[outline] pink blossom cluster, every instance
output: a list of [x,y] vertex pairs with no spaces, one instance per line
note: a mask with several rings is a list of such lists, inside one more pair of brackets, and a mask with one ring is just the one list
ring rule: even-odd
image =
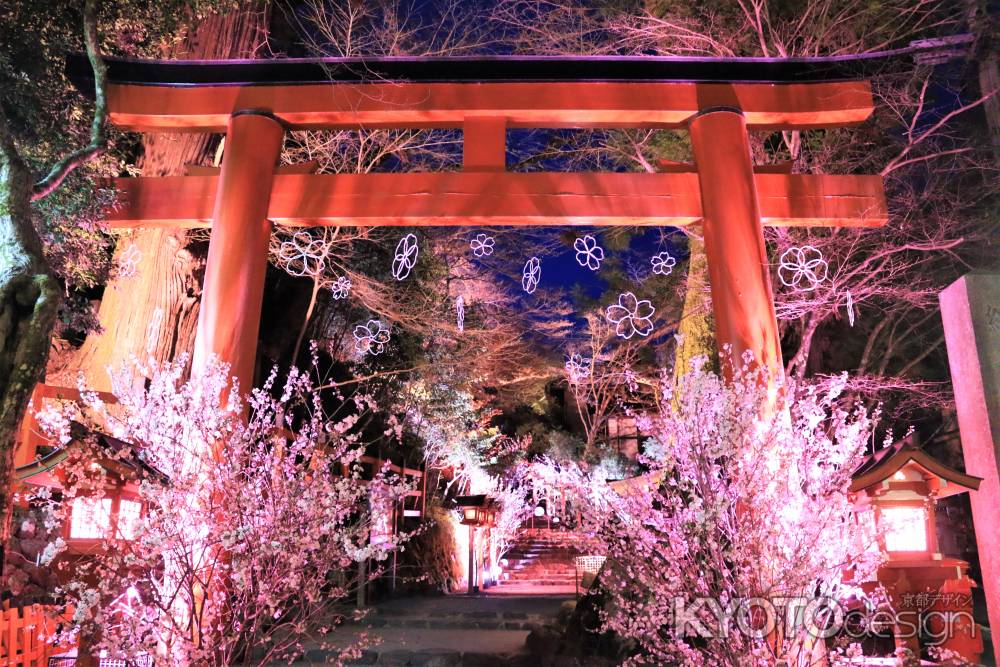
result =
[[[789,664],[813,664],[825,656],[826,644],[802,629],[780,630],[764,634],[741,632],[737,626],[720,628],[715,612],[747,599],[779,600],[825,596],[835,600],[849,592],[840,582],[850,568],[863,581],[879,561],[870,524],[858,519],[847,488],[870,440],[874,419],[860,407],[845,407],[838,402],[841,390],[827,382],[822,389],[803,384],[768,385],[765,378],[744,366],[728,381],[704,369],[700,361],[676,383],[667,377],[658,411],[640,418],[642,431],[656,440],[646,477],[611,484],[614,493],[598,480],[563,474],[559,482],[576,484],[576,496],[608,559],[600,577],[604,627],[639,647],[632,663],[753,667],[789,660]],[[692,611],[695,627],[703,623],[708,632],[693,632],[676,616],[679,608]]]
[[[115,658],[153,654],[159,666],[262,664],[293,660],[307,643],[327,647],[339,617],[335,609],[358,583],[359,571],[375,577],[379,564],[408,537],[383,533],[380,513],[401,499],[408,487],[386,469],[365,476],[358,461],[365,447],[355,425],[371,403],[365,396],[341,404],[332,415],[309,373],[293,369],[281,387],[273,376],[243,402],[224,365],[213,365],[192,379],[184,379],[185,360],[158,366],[135,365],[113,375],[117,405],[103,404],[96,394],[86,393],[83,408],[95,428],[132,444],[145,462],[164,474],[143,477],[138,491],[145,508],[133,541],[110,536],[90,558],[70,563],[53,551],[48,555],[63,567],[65,584],[58,593],[75,611],[72,623],[63,630]],[[92,463],[98,453],[96,441],[75,449],[62,502],[47,501],[56,520],[69,509],[67,499],[103,490],[102,474]],[[358,654],[360,643],[337,643],[345,659]],[[42,421],[58,426],[65,422],[49,414]]]

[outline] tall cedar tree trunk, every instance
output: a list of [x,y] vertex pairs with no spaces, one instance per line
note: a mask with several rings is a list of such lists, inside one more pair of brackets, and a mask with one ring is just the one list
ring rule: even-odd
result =
[[[204,260],[191,251],[188,231],[180,229],[150,229],[136,229],[120,239],[116,249],[116,261],[127,251],[140,257],[134,273],[112,280],[107,286],[97,315],[103,333],[89,335],[82,347],[52,362],[48,375],[61,385],[74,386],[81,372],[91,388],[110,391],[108,368],[120,369],[133,355],[165,362],[193,349],[200,302],[200,274]],[[267,31],[268,13],[267,8],[245,9],[224,15],[208,17],[186,31],[183,38],[162,57],[176,59],[225,59],[254,57],[263,45]],[[144,134],[141,166],[144,177],[182,175],[186,165],[211,163],[218,138],[206,133],[172,134]]]
[[695,357],[704,356],[707,360],[707,368],[718,369],[717,349],[708,273],[708,266],[703,242],[699,239],[689,235],[689,260],[682,313],[677,332],[680,340],[675,351],[674,372],[675,383],[684,375],[691,371],[691,362]]

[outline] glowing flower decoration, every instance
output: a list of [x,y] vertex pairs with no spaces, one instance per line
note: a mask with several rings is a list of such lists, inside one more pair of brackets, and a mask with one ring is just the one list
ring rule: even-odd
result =
[[456,326],[459,333],[464,332],[465,310],[464,297],[460,294],[456,299],[455,305],[456,309]]
[[397,245],[392,266],[392,274],[396,280],[402,281],[407,278],[416,264],[419,253],[419,248],[415,234],[410,233],[403,237]]
[[522,273],[522,286],[525,291],[530,294],[535,291],[540,281],[541,273],[540,260],[536,257],[532,257],[525,263]]
[[625,339],[630,339],[636,334],[644,337],[649,335],[653,330],[652,318],[655,313],[655,309],[649,300],[638,300],[632,292],[625,292],[619,296],[618,304],[609,306],[605,313],[607,321],[616,325],[616,334]]
[[580,354],[571,354],[565,365],[570,382],[578,382],[587,378],[590,376],[590,359],[582,357]]
[[322,239],[314,238],[308,231],[298,231],[279,245],[277,256],[278,262],[283,269],[291,275],[301,277],[307,276],[312,277],[320,276],[325,267],[325,260],[327,249],[326,243]]
[[587,235],[581,238],[577,238],[574,243],[574,248],[576,251],[576,260],[580,265],[588,268],[593,271],[598,270],[605,257],[604,250],[597,243],[596,239],[591,235]]
[[353,333],[356,343],[356,350],[361,354],[370,353],[374,355],[378,355],[385,351],[387,345],[390,339],[390,334],[388,329],[380,320],[368,320],[367,324],[355,326]]
[[783,285],[797,291],[803,292],[815,290],[828,276],[828,264],[823,258],[822,253],[814,247],[808,245],[800,247],[790,247],[780,256],[778,275]]
[[470,241],[470,246],[475,256],[480,257],[491,255],[494,250],[495,242],[494,238],[483,233],[479,233]]
[[664,251],[657,254],[651,258],[652,270],[654,274],[666,276],[671,274],[677,260],[668,252]]
[[137,268],[142,259],[142,253],[135,244],[131,244],[119,257],[119,278],[131,278],[136,274]]
[[346,298],[349,294],[353,284],[347,276],[341,276],[331,282],[328,286],[334,299],[339,300]]

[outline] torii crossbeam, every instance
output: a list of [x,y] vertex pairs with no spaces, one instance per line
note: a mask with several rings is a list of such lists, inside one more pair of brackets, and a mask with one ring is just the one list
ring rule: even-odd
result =
[[[874,109],[865,59],[745,59],[496,57],[492,58],[236,61],[109,61],[109,120],[123,128],[138,131],[227,132],[227,141],[220,174],[114,180],[124,202],[108,219],[113,227],[173,226],[213,228],[195,352],[196,365],[214,354],[231,364],[242,388],[251,386],[271,225],[703,225],[718,339],[738,356],[747,351],[774,373],[781,368],[780,348],[762,226],[878,226],[888,222],[884,193],[879,176],[754,173],[747,133],[752,130],[801,130],[865,122]],[[506,173],[506,129],[517,128],[686,128],[690,133],[695,162],[690,171],[650,174],[612,173]],[[352,174],[324,175],[285,173],[275,168],[286,129],[462,128],[465,171],[457,173]],[[70,61],[70,73],[79,83],[89,72],[84,60]]]

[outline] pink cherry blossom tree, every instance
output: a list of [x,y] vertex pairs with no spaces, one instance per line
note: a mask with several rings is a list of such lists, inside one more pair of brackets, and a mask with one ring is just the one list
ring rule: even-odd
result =
[[[138,489],[145,511],[124,536],[120,525],[92,556],[74,563],[57,595],[75,611],[63,634],[82,638],[92,652],[127,658],[154,654],[157,665],[262,665],[295,659],[307,641],[326,647],[338,620],[335,608],[357,583],[358,563],[383,561],[406,537],[392,534],[380,519],[386,508],[399,501],[408,489],[385,469],[364,480],[359,462],[365,446],[355,428],[361,415],[372,407],[366,397],[360,395],[331,412],[309,374],[293,369],[281,386],[274,375],[242,403],[235,388],[229,390],[229,369],[219,364],[185,382],[183,359],[166,365],[126,369],[112,378],[119,405],[108,406],[89,393],[80,409],[95,427],[131,444],[145,463],[163,474],[144,476]],[[68,486],[59,502],[48,500],[53,520],[64,519],[73,498],[103,487],[102,473],[94,468],[96,440],[73,450]],[[64,442],[68,439],[66,415],[52,412],[39,416]],[[344,660],[356,655],[365,641],[361,639],[336,642]],[[62,543],[46,551],[46,560],[57,559]],[[147,389],[135,382],[136,372],[148,378]]]
[[809,633],[809,625],[762,627],[759,607],[743,602],[763,598],[777,610],[777,621],[783,621],[782,598],[838,596],[841,574],[849,568],[868,573],[874,564],[870,530],[855,516],[847,487],[872,435],[872,417],[863,410],[839,406],[837,388],[816,389],[805,383],[780,386],[780,408],[772,414],[761,414],[772,390],[747,368],[738,370],[731,384],[703,368],[701,361],[678,382],[666,381],[658,413],[643,417],[643,431],[654,435],[656,445],[649,448],[651,473],[640,482],[617,486],[597,529],[607,551],[608,563],[601,575],[601,587],[608,600],[602,612],[606,629],[635,642],[639,650],[633,664],[771,665],[782,658],[798,665],[813,664],[824,656],[823,642]]

